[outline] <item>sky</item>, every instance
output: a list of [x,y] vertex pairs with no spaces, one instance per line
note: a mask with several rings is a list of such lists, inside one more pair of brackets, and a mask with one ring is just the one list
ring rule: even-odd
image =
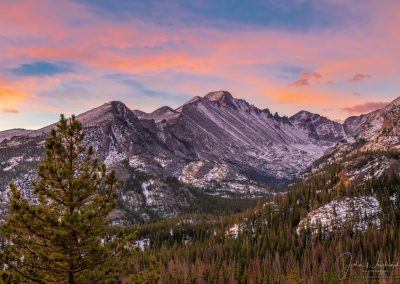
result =
[[380,108],[400,95],[400,2],[396,0],[275,0],[164,0],[115,0],[44,1],[40,0],[0,0],[0,130],[19,128],[36,129],[57,121],[59,114],[78,114],[112,100],[122,101],[130,108],[150,112],[164,105],[178,107],[194,96],[203,96],[210,91],[227,90],[235,97],[244,99],[260,108],[267,108],[282,115],[291,115],[302,109],[314,112],[338,121]]

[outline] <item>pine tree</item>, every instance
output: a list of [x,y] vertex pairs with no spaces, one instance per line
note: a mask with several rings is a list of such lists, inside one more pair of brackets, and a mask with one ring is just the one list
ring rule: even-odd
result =
[[73,116],[68,120],[62,114],[60,120],[47,139],[45,160],[38,166],[38,180],[33,182],[33,189],[34,201],[28,201],[14,184],[10,185],[11,192],[9,216],[5,224],[5,236],[7,244],[2,257],[7,264],[9,268],[25,280],[42,283],[54,282],[69,283],[90,283],[96,281],[104,282],[111,273],[110,269],[114,267],[113,262],[117,260],[126,246],[111,230],[108,215],[115,208],[118,183],[114,172],[108,173],[104,164],[100,165],[94,155],[92,146],[85,149],[83,142],[84,137],[81,123]]
[[150,263],[146,271],[141,271],[140,273],[130,276],[128,280],[127,279],[127,283],[138,284],[153,284],[160,283],[160,265],[156,257],[152,256],[150,259]]

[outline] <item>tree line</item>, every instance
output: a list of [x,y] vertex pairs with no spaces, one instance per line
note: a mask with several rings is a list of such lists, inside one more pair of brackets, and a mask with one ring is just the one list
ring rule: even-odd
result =
[[[399,231],[400,209],[399,205],[400,189],[400,179],[397,173],[366,181],[362,184],[344,183],[341,178],[342,165],[334,163],[326,166],[322,171],[291,187],[287,194],[280,194],[241,213],[224,215],[186,213],[174,219],[155,222],[132,227],[124,227],[112,224],[110,213],[117,208],[119,184],[115,174],[98,161],[92,147],[84,146],[82,126],[74,116],[68,119],[63,116],[46,141],[45,158],[38,168],[38,179],[33,182],[33,200],[28,200],[15,185],[10,184],[11,194],[6,221],[0,225],[0,283],[233,283],[330,283],[362,281],[370,283],[396,283],[400,277],[400,244]],[[356,230],[351,222],[345,223],[340,231],[327,232],[320,228],[316,232],[306,228],[299,233],[295,231],[299,223],[310,212],[334,200],[358,196],[375,196],[379,202],[382,210],[379,215],[380,227],[367,226],[366,230]],[[385,155],[390,158],[399,159],[397,152],[374,153],[364,155]],[[149,239],[149,246],[139,250],[136,240]],[[244,208],[238,199],[236,208]],[[213,214],[216,204],[210,204]],[[237,234],[229,233],[233,227]],[[236,206],[230,200],[229,206]]]

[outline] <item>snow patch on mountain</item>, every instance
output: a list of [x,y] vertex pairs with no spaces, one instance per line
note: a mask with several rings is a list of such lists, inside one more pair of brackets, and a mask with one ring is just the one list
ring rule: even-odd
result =
[[319,208],[308,213],[307,217],[300,221],[296,231],[299,235],[302,229],[310,228],[313,234],[319,233],[317,232],[320,225],[323,232],[330,233],[341,230],[346,223],[350,223],[355,231],[365,231],[370,226],[376,228],[380,228],[380,220],[379,215],[382,210],[379,201],[373,196],[362,196],[360,197],[355,197],[351,198],[347,197],[341,200],[335,200]]
[[390,196],[390,201],[392,202],[393,206],[395,206],[397,202],[397,196],[395,193]]
[[134,155],[129,158],[129,164],[132,168],[139,169],[137,170],[145,169],[146,164],[145,159],[138,155]]
[[234,239],[237,239],[239,235],[243,230],[241,224],[234,224],[233,226],[228,229],[225,233],[225,235],[230,237]]
[[143,238],[139,239],[135,241],[135,245],[133,245],[141,251],[145,251],[144,250],[150,247],[150,239],[148,238]]
[[154,205],[155,201],[154,197],[154,192],[149,190],[149,186],[153,185],[155,181],[154,180],[150,180],[142,183],[142,191],[145,198],[145,201],[147,205]]
[[225,163],[221,162],[214,162],[207,160],[198,160],[190,163],[183,168],[181,174],[178,179],[183,183],[190,184],[196,187],[202,187],[206,186],[209,182],[220,182],[224,180],[232,180],[241,181],[248,180],[244,176],[237,173]]
[[108,166],[110,166],[118,163],[125,159],[126,159],[126,155],[124,153],[118,152],[115,148],[111,148],[107,156],[104,161],[104,165],[105,164]]
[[[350,180],[362,179],[365,181],[371,180],[373,178],[379,178],[383,175],[386,170],[390,168],[392,164],[390,160],[383,156],[378,156],[373,158],[364,165],[360,167],[353,166],[354,170],[348,170],[347,175]],[[346,164],[347,168],[351,168],[351,164],[355,164],[356,159],[351,161]]]
[[172,161],[171,159],[164,159],[159,157],[155,157],[154,160],[159,163],[159,165],[163,168],[164,168],[169,165]]
[[1,163],[2,167],[3,166],[2,170],[5,171],[11,171],[13,169],[23,160],[24,156],[22,155],[23,156],[19,156],[13,157],[6,161]]

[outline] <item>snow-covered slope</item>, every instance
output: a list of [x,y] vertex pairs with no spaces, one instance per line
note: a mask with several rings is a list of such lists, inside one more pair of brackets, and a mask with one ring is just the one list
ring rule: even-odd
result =
[[167,106],[165,106],[158,109],[151,113],[147,116],[147,119],[151,119],[155,120],[156,123],[169,121],[170,120],[175,119],[179,116],[179,112],[178,112]]
[[174,144],[177,139],[184,145],[191,156],[201,160],[223,160],[240,168],[244,175],[257,177],[262,181],[291,179],[295,177],[298,172],[306,168],[313,161],[321,156],[327,148],[343,138],[344,134],[341,125],[323,118],[317,120],[304,121],[301,116],[295,116],[290,119],[286,117],[274,116],[267,110],[261,110],[243,100],[234,98],[227,92],[221,91],[207,94],[204,98],[197,97],[176,110],[181,115],[171,123],[159,124],[163,131],[163,137],[167,144]]
[[347,138],[339,143],[332,149],[326,153],[327,156],[331,156],[332,159],[337,160],[355,153],[357,152],[380,151],[396,151],[400,150],[400,98],[398,98],[385,107],[367,114],[365,114],[358,116],[353,116],[346,119],[343,125]]
[[[161,157],[164,153],[168,152],[154,134],[141,124],[138,118],[123,104],[119,102],[110,102],[92,110],[82,114],[76,117],[84,124],[85,136],[84,143],[88,145],[93,145],[96,153],[100,160],[109,166],[114,167],[118,167],[124,160],[133,155],[145,155],[150,153]],[[31,196],[31,181],[35,179],[37,165],[44,156],[44,146],[46,137],[55,124],[53,124],[44,128],[29,132],[27,135],[15,137],[0,142],[0,209],[6,207],[8,186],[9,182],[15,182],[18,186],[22,188],[27,196]],[[124,175],[120,179],[125,180]]]
[[179,116],[179,112],[167,106],[164,106],[156,110],[151,113],[146,113],[139,110],[133,110],[134,114],[140,119],[154,120],[157,123],[164,121],[163,122],[176,118]]
[[378,178],[386,172],[390,172],[396,169],[399,165],[399,161],[395,156],[400,150],[400,98],[398,98],[383,108],[364,115],[350,117],[344,121],[343,128],[346,134],[346,139],[342,140],[326,152],[320,159],[316,161],[311,169],[314,172],[328,164],[339,163],[344,166],[344,176],[352,180],[367,180],[373,177]]
[[341,124],[330,120],[317,114],[314,114],[307,111],[301,111],[290,117],[290,121],[297,127],[301,129],[305,130],[309,137],[311,137],[322,142],[327,140],[328,144],[337,142],[346,137],[346,134]]
[[300,233],[302,229],[310,229],[312,233],[317,233],[320,228],[324,234],[328,234],[333,232],[337,232],[346,228],[345,225],[350,224],[354,231],[365,231],[370,225],[374,228],[379,228],[380,224],[380,214],[382,210],[379,201],[373,196],[362,196],[350,198],[348,197],[340,200],[335,200],[317,209],[310,212],[307,217],[300,221],[297,229],[297,233]]
[[21,129],[9,129],[11,130],[0,131],[0,142],[6,139],[9,139],[13,137],[22,136],[26,135],[31,132],[31,130]]
[[[151,113],[130,110],[122,102],[109,102],[76,117],[83,123],[86,135],[85,143],[93,145],[100,160],[109,166],[118,169],[119,176],[123,183],[131,178],[131,173],[126,168],[140,172],[153,180],[154,184],[147,186],[138,186],[136,193],[130,193],[129,206],[141,206],[153,209],[145,214],[152,215],[157,209],[160,216],[170,216],[179,211],[171,210],[178,201],[165,193],[172,188],[165,185],[165,178],[175,178],[174,182],[181,183],[199,188],[208,194],[229,197],[235,196],[252,197],[270,195],[272,185],[285,183],[297,178],[300,173],[323,155],[328,148],[332,156],[349,149],[356,149],[355,145],[362,145],[369,149],[387,144],[390,149],[398,147],[399,129],[399,100],[395,101],[382,110],[359,117],[350,118],[342,125],[315,114],[302,111],[289,118],[271,114],[268,109],[260,109],[243,100],[234,98],[231,94],[225,91],[211,92],[203,97],[195,97],[180,107],[174,110],[168,107],[162,107]],[[2,191],[3,205],[6,204],[6,189],[9,182],[14,181],[29,193],[30,182],[35,176],[37,165],[44,155],[44,139],[55,125],[53,124],[41,129],[32,131],[20,130],[16,131],[0,132],[0,191]],[[190,204],[190,194],[183,189],[186,205]],[[152,187],[158,190],[152,192]]]
[[[312,114],[303,112],[290,118],[271,115],[268,109],[261,110],[241,99],[235,99],[228,91],[211,92],[204,97],[196,97],[175,110],[168,107],[163,107],[149,114],[138,111],[133,112],[120,102],[110,102],[77,116],[84,126],[86,135],[85,143],[93,145],[99,158],[110,166],[115,166],[124,160],[128,160],[132,157],[148,157],[144,159],[151,165],[164,161],[160,171],[151,173],[174,176],[187,183],[203,181],[209,186],[214,185],[220,187],[223,182],[238,182],[231,174],[215,179],[210,177],[223,173],[222,168],[203,173],[190,173],[190,164],[206,160],[228,168],[238,176],[242,185],[229,186],[231,191],[254,182],[264,184],[264,192],[268,194],[268,184],[278,181],[284,181],[294,178],[298,172],[305,168],[314,160],[321,156],[325,150],[343,137],[343,131],[336,123]],[[44,140],[55,124],[40,129],[27,132],[17,132],[18,136],[9,134],[1,136],[10,138],[0,143],[0,170],[2,174],[0,182],[3,187],[17,175],[22,176],[26,173],[34,170],[43,153]],[[187,178],[196,175],[196,179]],[[134,113],[143,118],[139,119]]]
[[349,117],[344,123],[344,128],[348,135],[354,137],[356,142],[362,140],[364,143],[361,150],[382,150],[399,149],[400,141],[400,97],[399,97],[382,109],[357,117]]

